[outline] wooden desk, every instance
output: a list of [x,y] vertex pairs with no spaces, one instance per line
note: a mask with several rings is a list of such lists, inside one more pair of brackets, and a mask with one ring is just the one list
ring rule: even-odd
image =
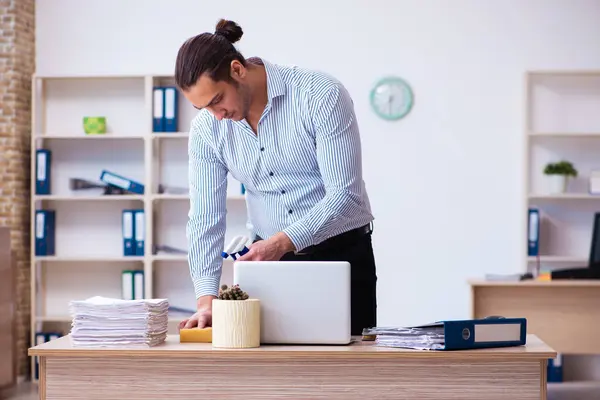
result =
[[546,399],[546,359],[555,357],[556,353],[535,336],[528,336],[528,345],[520,347],[447,352],[435,351],[416,351],[378,347],[371,342],[357,342],[347,346],[264,346],[254,349],[233,350],[212,348],[211,344],[179,343],[179,336],[170,336],[163,345],[147,349],[95,349],[73,348],[68,336],[29,349],[29,355],[40,356],[40,399],[84,398],[88,400],[97,399],[283,399],[420,399],[458,399],[462,400],[507,399],[533,400]]
[[600,354],[600,324],[600,280],[585,281],[581,280],[537,281],[506,282],[470,281],[472,301],[472,318],[479,318],[491,315],[501,315],[507,317],[525,317],[528,321],[528,332],[536,335],[559,353],[570,354]]

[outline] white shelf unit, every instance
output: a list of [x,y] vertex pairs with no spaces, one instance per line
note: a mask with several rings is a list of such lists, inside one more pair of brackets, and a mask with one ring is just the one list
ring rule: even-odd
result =
[[[167,245],[187,251],[185,227],[189,208],[188,183],[187,130],[197,111],[178,93],[178,132],[153,132],[153,87],[163,85],[174,85],[173,76],[34,76],[32,101],[31,214],[31,340],[34,344],[36,332],[57,331],[64,335],[70,330],[69,301],[99,295],[121,298],[121,273],[125,270],[144,270],[145,298],[168,298],[173,307],[195,310],[195,297],[189,271],[186,254],[153,254],[154,245]],[[73,191],[69,185],[69,178],[81,178],[99,182],[103,168],[144,184],[144,194],[102,195],[100,189]],[[122,210],[142,207],[145,212],[145,253],[140,256],[123,256]],[[229,176],[226,242],[236,235],[248,233],[245,197],[241,192],[241,184]],[[35,256],[35,211],[41,209],[55,210],[55,255]],[[51,191],[49,195],[36,195],[36,149],[51,149]],[[106,116],[107,133],[100,135],[84,135],[83,116]],[[231,262],[224,262],[222,283],[232,283]],[[186,189],[180,194],[159,193],[159,185]],[[178,322],[188,314],[171,313],[170,330],[175,331]],[[32,377],[35,381],[35,363],[32,361]]]
[[[592,170],[600,170],[600,71],[560,71],[530,71],[525,75],[526,111],[525,137],[526,141],[526,185],[525,232],[527,232],[528,208],[537,208],[540,213],[539,257],[530,257],[525,249],[527,270],[531,271],[539,264],[540,269],[547,271],[557,268],[587,267],[589,257],[594,214],[600,211],[600,196],[589,193],[589,178]],[[564,193],[551,192],[548,178],[543,172],[548,162],[570,161],[578,171],[577,179],[569,179],[569,185]]]

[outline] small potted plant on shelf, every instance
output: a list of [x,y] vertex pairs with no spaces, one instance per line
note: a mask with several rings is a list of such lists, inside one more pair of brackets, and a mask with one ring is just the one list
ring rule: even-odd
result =
[[548,176],[549,182],[549,189],[551,193],[562,193],[566,192],[569,178],[577,178],[578,172],[571,162],[563,160],[555,163],[548,163],[544,170],[544,174]]
[[230,286],[222,285],[219,291],[218,298],[213,300],[212,305],[212,346],[223,348],[251,348],[260,346],[260,303],[258,299],[253,299],[237,285]]

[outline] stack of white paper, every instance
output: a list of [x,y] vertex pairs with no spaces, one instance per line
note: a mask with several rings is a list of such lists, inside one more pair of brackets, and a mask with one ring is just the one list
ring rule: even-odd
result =
[[439,350],[444,349],[445,341],[444,328],[440,325],[431,324],[418,327],[379,327],[364,329],[362,334],[367,336],[372,335],[376,336],[376,344],[388,347],[396,347],[423,350]]
[[70,307],[72,318],[71,339],[74,346],[83,347],[148,347],[157,345],[165,341],[168,328],[168,312],[169,304],[167,299],[156,299],[124,300],[98,296],[80,301],[70,301]]

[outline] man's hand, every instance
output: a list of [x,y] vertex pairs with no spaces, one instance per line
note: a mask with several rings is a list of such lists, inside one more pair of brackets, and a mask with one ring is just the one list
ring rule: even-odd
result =
[[197,312],[193,314],[190,318],[184,320],[179,323],[179,329],[185,328],[187,329],[196,327],[201,328],[212,326],[212,300],[216,298],[216,296],[203,296],[198,299],[197,306]]
[[286,233],[280,232],[268,239],[258,241],[250,245],[247,253],[237,259],[239,261],[278,261],[287,253],[296,249]]

